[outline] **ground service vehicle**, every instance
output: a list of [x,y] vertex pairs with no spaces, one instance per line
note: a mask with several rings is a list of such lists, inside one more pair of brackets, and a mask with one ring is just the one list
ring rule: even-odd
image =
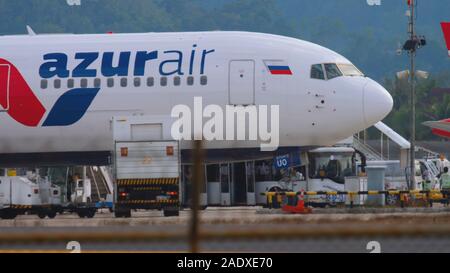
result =
[[116,186],[116,197],[114,211],[116,217],[131,217],[131,210],[135,210],[142,209],[146,210],[153,209],[158,209],[163,211],[165,216],[179,216],[179,149],[177,141],[139,141],[137,142],[116,142],[115,166]]

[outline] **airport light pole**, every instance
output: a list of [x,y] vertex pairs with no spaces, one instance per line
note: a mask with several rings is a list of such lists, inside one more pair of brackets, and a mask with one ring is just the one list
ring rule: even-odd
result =
[[405,43],[403,47],[404,51],[408,52],[410,59],[410,68],[409,72],[410,88],[411,119],[410,155],[410,160],[409,165],[410,173],[409,188],[414,190],[416,186],[415,179],[415,161],[416,139],[416,91],[416,76],[415,59],[417,50],[422,47],[426,45],[426,40],[424,36],[417,36],[415,28],[416,12],[417,0],[408,0],[407,3],[409,8],[407,12],[407,15],[409,18],[408,30],[409,38]]
[[[411,95],[410,93],[411,105],[411,125],[410,158],[410,188],[415,190],[415,145],[416,137],[415,139],[416,131],[416,109],[415,86],[415,63],[416,45],[410,49],[410,60],[411,62],[410,73]],[[409,3],[410,10],[409,25],[409,32],[411,41],[415,39],[415,0],[410,0]]]

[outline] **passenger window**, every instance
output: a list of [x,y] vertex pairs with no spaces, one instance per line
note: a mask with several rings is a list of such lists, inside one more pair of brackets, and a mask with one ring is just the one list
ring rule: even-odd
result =
[[100,78],[96,78],[94,81],[94,87],[96,88],[100,88],[101,86],[101,79]]
[[70,88],[74,88],[75,84],[74,79],[68,79],[67,83],[67,87]]
[[56,89],[60,89],[61,87],[61,80],[59,79],[55,79],[54,82],[54,88]]
[[120,83],[121,87],[127,87],[128,82],[127,79],[128,78],[121,78]]
[[342,76],[342,74],[340,70],[339,69],[336,64],[325,64],[325,68],[327,75],[327,79],[329,80],[338,77]]
[[200,84],[203,85],[207,85],[208,79],[207,81],[207,76],[201,76],[200,80]]
[[191,86],[194,84],[194,77],[193,76],[189,76],[187,79],[187,83],[190,87]]
[[44,79],[42,80],[41,81],[41,89],[47,89],[48,87],[48,81]]
[[162,77],[160,80],[160,85],[163,86],[167,86],[167,77]]
[[174,77],[174,86],[180,86],[181,82],[181,78],[179,76],[175,76],[177,77]]
[[107,85],[109,88],[114,87],[114,78],[108,78],[107,81]]
[[154,86],[154,78],[152,77],[148,77],[147,80],[147,86],[150,87]]
[[316,79],[325,80],[325,77],[323,69],[322,64],[315,64],[317,65],[313,65],[311,69],[311,77],[312,79]]
[[134,78],[134,86],[136,87],[140,87],[141,85],[141,78]]
[[81,79],[81,83],[80,84],[81,88],[87,88],[88,84],[88,80],[86,79]]

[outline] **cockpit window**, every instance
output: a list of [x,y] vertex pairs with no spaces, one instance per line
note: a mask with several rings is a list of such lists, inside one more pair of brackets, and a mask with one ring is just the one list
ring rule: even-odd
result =
[[344,76],[363,76],[365,75],[354,66],[355,65],[349,64],[338,64],[338,66],[340,70]]
[[343,76],[342,72],[341,72],[336,64],[325,64],[325,69],[327,74],[327,78],[328,80],[342,76]]
[[315,64],[317,65],[312,65],[311,72],[311,78],[314,79],[318,79],[325,80],[325,77],[323,69],[322,64]]
[[331,79],[343,76],[359,76],[364,77],[364,74],[359,70],[351,63],[343,64],[329,63],[324,64],[318,64],[312,65],[311,70],[311,75],[310,75],[312,79],[331,80]]

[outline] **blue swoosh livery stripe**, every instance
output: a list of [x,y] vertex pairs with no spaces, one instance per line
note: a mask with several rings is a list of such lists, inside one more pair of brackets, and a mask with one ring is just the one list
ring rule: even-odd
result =
[[76,89],[72,89],[68,91],[59,98],[47,117],[43,125],[44,127],[59,126],[68,126],[73,124],[79,121],[85,114],[101,88],[78,88]]

